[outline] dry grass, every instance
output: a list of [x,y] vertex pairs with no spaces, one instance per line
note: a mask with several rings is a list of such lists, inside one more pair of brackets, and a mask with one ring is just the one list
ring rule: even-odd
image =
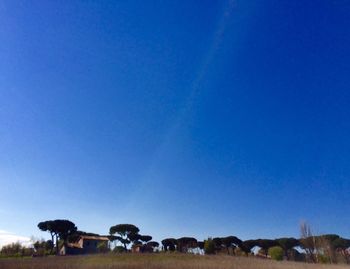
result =
[[350,267],[345,265],[319,265],[302,263],[286,262],[277,262],[269,260],[264,260],[256,258],[252,258],[225,256],[203,256],[172,254],[121,254],[119,255],[100,255],[82,256],[60,257],[32,258],[4,259],[0,259],[0,268],[3,269],[90,269],[148,269],[207,269],[211,268],[224,269],[319,269],[349,269]]

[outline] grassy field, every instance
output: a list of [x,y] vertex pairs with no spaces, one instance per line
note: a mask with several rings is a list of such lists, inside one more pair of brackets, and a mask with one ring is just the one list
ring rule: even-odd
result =
[[173,254],[121,254],[117,255],[101,255],[81,256],[59,257],[31,258],[24,258],[0,259],[0,269],[85,269],[139,269],[143,268],[166,269],[178,269],[182,268],[187,269],[207,269],[211,268],[224,269],[314,269],[318,268],[331,269],[349,269],[350,266],[342,265],[318,265],[302,263],[288,262],[278,262],[256,258],[252,258],[225,256],[201,256]]

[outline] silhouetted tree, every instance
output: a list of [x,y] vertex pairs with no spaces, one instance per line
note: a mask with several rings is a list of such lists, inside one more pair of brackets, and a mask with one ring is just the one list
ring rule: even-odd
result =
[[64,244],[66,244],[68,240],[68,237],[74,234],[77,230],[77,229],[76,225],[72,222],[68,220],[55,220],[54,222],[56,223],[57,233],[60,239],[63,240]]
[[197,240],[195,238],[191,237],[182,237],[178,239],[177,240],[178,251],[183,252],[187,252],[189,248],[195,248],[197,245]]
[[110,227],[110,235],[118,234],[119,235],[113,238],[116,240],[117,240],[123,244],[125,252],[126,250],[127,252],[127,246],[132,240],[129,238],[134,236],[139,233],[139,228],[134,225],[130,224],[120,224]]
[[141,236],[140,234],[136,233],[131,233],[128,235],[128,239],[131,240],[129,241],[136,245],[137,244],[142,244],[140,240]]
[[58,220],[52,220],[41,222],[38,224],[38,228],[43,231],[49,231],[53,240],[54,235],[55,237],[56,253],[58,254],[59,251],[58,248],[59,247],[58,240],[59,239],[63,240],[63,243],[66,244],[69,236],[73,234],[77,231],[77,228],[74,223],[68,220],[56,219]]
[[288,260],[289,258],[288,252],[294,248],[295,247],[300,245],[299,240],[298,240],[294,238],[278,238],[280,239],[276,239],[276,241],[281,248],[282,248],[284,252],[284,255]]
[[174,238],[167,238],[161,241],[161,242],[163,246],[165,252],[166,251],[174,251],[176,249],[177,245],[177,240]]
[[202,250],[204,249],[204,241],[198,241],[197,244],[198,248]]
[[232,248],[234,255],[234,249],[242,243],[242,240],[241,240],[235,236],[229,236],[221,238],[221,242],[223,246],[225,246],[227,250],[227,254],[229,254],[229,249]]
[[278,244],[275,240],[265,239],[258,239],[257,242],[257,246],[259,246],[263,252],[266,257],[267,257],[268,253],[268,249],[272,247],[277,246]]
[[52,240],[48,240],[46,241],[36,241],[33,245],[34,248],[36,252],[36,254],[41,255],[45,255],[48,250],[51,254],[54,246],[54,244]]
[[159,247],[159,243],[155,241],[150,241],[146,243],[145,246],[147,250],[151,250],[151,252],[154,252],[154,249],[158,247]]
[[222,238],[218,237],[216,237],[212,239],[213,243],[214,243],[216,252],[222,251],[221,250],[223,245],[222,240]]
[[148,235],[140,235],[139,241],[140,240],[145,243],[146,243],[152,240],[152,236]]
[[[51,241],[54,242],[55,242],[54,238],[56,237],[56,243],[57,241],[57,229],[56,229],[54,221],[50,220],[49,221],[45,221],[41,222],[37,225],[40,230],[45,232],[49,232],[51,236]],[[52,255],[52,252],[53,254],[54,244],[53,243],[50,251]]]
[[252,249],[258,244],[257,240],[245,240],[247,241],[243,241],[239,246],[242,251],[247,255],[251,253]]
[[[151,240],[152,240],[152,236],[147,235],[133,234],[133,233],[129,235],[129,240],[134,244],[132,245],[137,245],[141,246],[140,249],[141,252],[145,251],[149,251],[149,249],[146,243]],[[152,249],[153,251],[153,248]]]

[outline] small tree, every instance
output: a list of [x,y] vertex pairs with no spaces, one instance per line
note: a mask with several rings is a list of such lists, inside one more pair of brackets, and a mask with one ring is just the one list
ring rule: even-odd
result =
[[33,245],[34,248],[36,252],[36,255],[41,255],[39,256],[45,255],[49,253],[52,253],[52,250],[54,245],[52,241],[50,240],[45,241],[43,240],[37,240]]
[[108,248],[108,243],[106,242],[99,242],[97,246],[98,252],[101,253],[106,253],[110,251],[109,246]]
[[310,261],[316,263],[317,261],[317,253],[316,242],[316,238],[312,235],[311,228],[306,222],[302,222],[300,226],[301,239],[299,240],[300,242],[301,247],[303,248],[307,256]]
[[275,260],[279,261],[283,260],[284,250],[279,246],[274,246],[276,247],[272,247],[268,249],[268,253],[271,258]]
[[205,254],[211,255],[216,253],[216,247],[215,242],[211,239],[213,238],[208,238],[208,239],[204,241],[204,250]]

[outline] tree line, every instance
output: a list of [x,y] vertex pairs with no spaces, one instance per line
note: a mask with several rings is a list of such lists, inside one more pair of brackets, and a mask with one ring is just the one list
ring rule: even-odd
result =
[[[341,260],[350,264],[350,240],[335,234],[313,235],[310,226],[305,223],[300,226],[301,235],[300,238],[286,237],[274,239],[258,239],[242,240],[236,236],[232,235],[224,237],[213,237],[200,241],[193,237],[167,238],[163,239],[160,243],[153,241],[151,235],[140,234],[140,229],[136,226],[132,224],[118,224],[110,227],[108,235],[103,235],[109,238],[109,246],[100,245],[99,252],[129,252],[133,247],[137,246],[140,252],[161,252],[200,253],[210,255],[218,254],[251,256],[252,255],[279,260],[286,259],[286,260],[305,261],[315,263],[337,263]],[[97,236],[101,236],[97,234],[80,231],[72,221],[59,219],[55,220],[49,220],[38,223],[39,230],[50,233],[51,239],[46,241],[37,241],[33,244],[34,252],[54,255],[59,253],[59,248],[70,243],[76,242],[80,236],[84,235]],[[20,247],[17,243],[3,247],[1,251],[2,255],[9,255],[12,249],[19,252]],[[22,248],[21,253],[26,252]]]

